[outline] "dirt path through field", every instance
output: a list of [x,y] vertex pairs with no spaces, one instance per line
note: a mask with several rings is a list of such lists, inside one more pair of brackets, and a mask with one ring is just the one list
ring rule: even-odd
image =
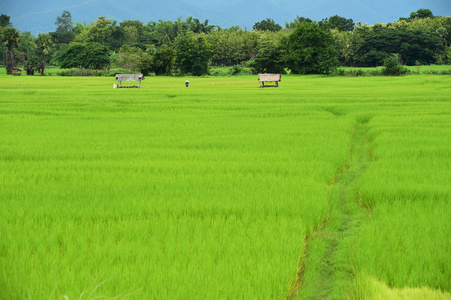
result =
[[346,291],[351,288],[353,277],[351,267],[348,262],[347,255],[350,245],[348,241],[364,218],[368,216],[368,211],[359,205],[358,179],[365,171],[372,158],[370,144],[367,136],[369,117],[359,117],[353,130],[348,160],[346,165],[338,172],[329,187],[330,218],[308,237],[305,242],[305,251],[300,263],[296,284],[289,293],[286,299],[341,299],[346,298]]

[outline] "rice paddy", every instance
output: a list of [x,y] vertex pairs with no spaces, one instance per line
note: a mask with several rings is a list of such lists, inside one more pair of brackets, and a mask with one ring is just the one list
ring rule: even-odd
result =
[[28,76],[16,77],[0,75],[0,299],[214,299],[356,298],[381,299],[386,295],[421,299],[425,295],[448,300],[451,292],[450,188],[451,126],[450,80],[448,76],[414,75],[403,77],[363,77],[283,76],[279,88],[260,89],[256,76],[190,78],[190,87],[186,88],[182,77],[146,77],[140,89],[113,89],[114,78],[34,77]]

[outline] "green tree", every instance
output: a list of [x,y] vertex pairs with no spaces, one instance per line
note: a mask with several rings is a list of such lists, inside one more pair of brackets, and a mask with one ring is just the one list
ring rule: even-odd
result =
[[186,24],[179,18],[176,22],[159,20],[159,22],[153,24],[155,34],[159,45],[165,44],[170,45],[174,43],[176,38],[182,33],[186,32]]
[[387,57],[386,57],[384,61],[384,67],[383,72],[385,75],[394,76],[399,76],[403,74],[406,74],[406,70],[400,63],[397,55],[391,55]]
[[352,43],[354,35],[354,33],[349,31],[339,31],[336,29],[334,29],[330,32],[332,32],[334,38],[335,44],[335,48],[337,49],[338,53],[338,59],[341,65],[351,65],[352,59],[352,49],[350,46]]
[[32,56],[28,56],[26,61],[25,61],[24,65],[27,75],[34,75],[35,71],[37,71],[41,68],[41,64],[40,59],[39,57],[35,55],[30,55]]
[[410,15],[410,19],[421,18],[419,19],[430,18],[434,18],[434,16],[431,10],[427,9],[420,9],[416,11],[418,12],[412,12]]
[[211,45],[212,53],[212,64],[216,66],[231,66],[236,65],[251,59],[255,59],[259,48],[258,43],[261,35],[270,33],[271,32],[249,31],[238,30],[235,28],[231,29],[214,31],[207,35],[206,38]]
[[156,75],[170,75],[172,72],[175,56],[176,58],[176,51],[172,48],[167,45],[163,45],[154,53],[153,70]]
[[75,33],[73,29],[73,24],[72,17],[69,11],[65,10],[66,11],[63,11],[61,16],[57,17],[55,24],[57,28],[55,32],[51,33],[53,39],[56,44],[67,44],[71,42],[74,38],[75,37]]
[[385,58],[393,53],[400,54],[399,60],[402,64],[411,65],[415,65],[417,61],[423,64],[429,64],[434,63],[437,55],[444,50],[440,36],[435,32],[430,32],[401,27],[397,28],[392,26],[388,27],[380,24],[376,24],[367,30],[362,37],[359,43],[355,46],[355,50],[353,54],[353,59],[356,65],[367,67],[379,66],[383,64]]
[[144,38],[145,27],[143,23],[139,21],[131,20],[125,20],[120,23],[118,30],[122,33],[123,37],[123,42],[120,44],[126,44],[131,45],[145,49],[147,42]]
[[205,33],[207,34],[213,31],[217,26],[209,24],[209,20],[205,20],[202,24],[199,19],[190,17],[186,20],[187,29],[195,33]]
[[409,22],[417,19],[434,18],[434,16],[431,10],[427,9],[420,9],[415,12],[411,12],[410,16],[408,18],[402,17],[399,18],[399,21],[405,21]]
[[36,43],[37,51],[40,56],[41,60],[40,61],[41,63],[39,69],[41,76],[43,76],[45,71],[46,55],[50,53],[51,53],[53,45],[54,45],[52,39],[51,35],[47,33],[48,34],[39,33],[37,40],[36,38]]
[[6,63],[5,65],[7,74],[12,74],[12,69],[17,65],[15,53],[14,49],[17,44],[19,40],[20,34],[18,30],[14,28],[10,27],[0,27],[1,33],[1,40],[5,43],[7,48],[6,55]]
[[133,26],[126,26],[123,28],[124,32],[124,43],[129,45],[133,45],[138,43],[139,41],[139,32],[137,28]]
[[339,31],[353,31],[355,24],[352,19],[346,19],[346,18],[336,15],[327,19],[327,18],[322,20],[321,23],[323,23],[327,28],[332,29],[336,29]]
[[12,27],[12,25],[10,21],[10,16],[3,14],[1,14],[0,17],[0,27]]
[[111,49],[115,48],[113,45],[117,37],[115,35],[117,31],[116,22],[103,16],[99,16],[97,21],[89,26],[84,26],[77,24],[77,29],[82,31],[76,36],[75,41],[79,43],[97,43],[102,45]]
[[65,51],[61,53],[57,59],[59,63],[62,68],[71,68],[102,69],[108,67],[110,63],[109,54],[109,50],[104,46],[98,43],[72,43]]
[[19,45],[18,49],[20,54],[20,58],[28,75],[34,75],[34,71],[38,71],[41,65],[40,59],[37,55],[36,39],[28,30],[27,32],[21,32],[19,40]]
[[125,45],[120,49],[118,61],[118,65],[123,68],[129,69],[130,71],[137,72],[147,75],[152,72],[154,60],[154,45],[145,51],[138,47],[134,47]]
[[199,76],[203,75],[208,74],[209,70],[209,62],[212,56],[211,45],[207,41],[204,34],[195,34],[189,31],[182,35],[178,36],[175,42],[176,52],[176,63],[182,73],[187,74],[189,73],[195,76]]
[[296,24],[296,27],[292,33],[282,41],[284,50],[284,60],[288,68],[291,69],[292,73],[301,74],[327,74],[335,70],[338,65],[337,54],[334,44],[333,36],[330,30],[315,22],[310,23],[306,22]]
[[439,38],[442,45],[442,49],[443,49],[440,54],[437,55],[437,63],[440,64],[445,64],[447,63],[449,59],[448,54],[448,47],[447,40],[448,32],[446,28],[442,27],[441,27],[436,30],[436,33]]
[[20,52],[25,53],[26,53],[30,50],[34,49],[36,46],[36,42],[35,44],[36,39],[32,34],[31,32],[27,31],[20,33],[18,48]]
[[292,29],[296,28],[296,24],[298,24],[304,22],[312,23],[313,22],[312,20],[308,18],[302,17],[297,16],[291,23],[285,22],[285,25],[287,29]]
[[256,56],[251,65],[257,73],[283,73],[285,64],[283,58],[283,49],[281,45],[282,34],[280,33],[264,32],[260,37],[258,44],[258,51]]
[[271,31],[276,32],[282,30],[282,29],[283,28],[272,19],[268,18],[265,20],[263,20],[254,24],[253,28],[254,30],[267,31]]

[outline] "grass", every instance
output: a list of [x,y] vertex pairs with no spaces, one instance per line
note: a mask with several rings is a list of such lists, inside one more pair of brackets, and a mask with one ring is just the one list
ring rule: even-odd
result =
[[[411,75],[444,75],[441,73],[446,73],[448,76],[451,71],[451,65],[424,65],[420,66],[405,66],[411,73]],[[252,69],[248,67],[240,67],[235,72],[240,71],[234,75],[233,67],[211,67],[210,72],[211,76],[225,77],[226,76],[238,76],[249,75]],[[371,75],[372,71],[374,73],[381,72],[384,67],[340,67],[339,69],[345,74],[355,74],[358,76]],[[47,66],[45,72],[46,75],[55,76],[64,71],[70,71],[76,69],[61,69],[56,66]],[[109,72],[111,74],[120,73],[124,71],[117,67],[112,67]],[[6,75],[6,70],[4,66],[0,64],[0,75]],[[22,71],[22,76],[26,76],[26,72]],[[37,72],[35,76],[40,76]],[[20,65],[19,67],[23,69]]]
[[[439,75],[451,75],[451,69],[450,65],[424,65],[420,66],[402,66],[410,72],[409,75],[432,75],[430,74]],[[342,67],[338,68],[337,73],[347,76],[355,75],[356,76],[372,76],[376,75],[380,76],[384,68],[383,65],[379,67]]]
[[331,295],[348,296],[370,295],[374,297],[409,287],[449,295],[449,248],[449,188],[446,181],[449,176],[449,85],[447,76],[422,75],[397,78],[386,77],[354,78],[292,75],[283,77],[279,89],[261,89],[255,76],[204,78],[190,78],[190,88],[184,88],[184,77],[147,77],[141,89],[113,89],[114,78],[20,77],[0,76],[0,187],[0,270],[0,298],[92,299],[98,297],[128,299],[159,298],[285,298],[296,281],[300,258],[306,251],[306,237],[323,232],[325,223],[341,216],[334,199],[334,180],[347,165],[356,124],[364,124],[373,159],[364,172],[355,178],[351,191],[359,191],[357,200],[367,207],[358,218],[353,212],[348,215],[354,227],[338,239],[332,260],[345,277],[330,276]]
[[372,209],[372,219],[361,228],[356,245],[358,249],[366,249],[355,253],[355,265],[364,273],[371,274],[391,287],[402,288],[406,286],[413,287],[427,286],[433,289],[451,291],[450,270],[451,263],[449,233],[451,229],[451,223],[448,216],[451,210],[451,189],[447,180],[451,175],[450,169],[451,143],[447,137],[451,134],[449,123],[450,106],[446,102],[437,102],[427,108],[423,105],[413,103],[403,111],[393,111],[372,119],[372,134],[374,138],[374,161],[362,178],[360,190],[361,201]]

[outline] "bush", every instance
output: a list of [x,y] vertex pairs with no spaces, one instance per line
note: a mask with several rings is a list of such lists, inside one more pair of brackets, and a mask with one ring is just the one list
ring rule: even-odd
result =
[[56,75],[59,76],[105,76],[109,75],[108,71],[99,70],[85,69],[72,69],[68,70],[62,70],[57,72]]
[[383,75],[396,76],[398,76],[403,75],[407,73],[407,69],[402,66],[399,62],[397,56],[398,55],[392,55],[390,56],[385,58],[384,63]]
[[229,72],[233,75],[239,75],[243,70],[244,69],[240,66],[238,65],[234,65],[236,66],[233,66]]

